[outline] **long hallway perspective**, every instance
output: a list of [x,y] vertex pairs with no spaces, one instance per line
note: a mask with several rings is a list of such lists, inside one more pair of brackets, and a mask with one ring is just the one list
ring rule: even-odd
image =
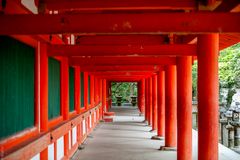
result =
[[[97,126],[95,130],[86,140],[80,151],[79,149],[72,158],[72,160],[149,160],[147,159],[156,160],[175,160],[177,156],[176,151],[159,151],[159,146],[164,146],[164,140],[152,140],[151,137],[157,134],[155,132],[151,132],[151,127],[144,122],[144,117],[139,115],[140,113],[137,107],[129,106],[121,106],[119,107],[113,106],[111,110],[117,115],[113,117],[113,123],[101,123]],[[219,145],[219,160],[240,160],[240,155],[220,144]],[[197,160],[197,132],[193,129],[193,160]]]

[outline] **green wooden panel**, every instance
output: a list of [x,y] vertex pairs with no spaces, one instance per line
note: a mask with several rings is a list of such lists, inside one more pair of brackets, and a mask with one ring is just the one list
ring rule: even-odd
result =
[[0,139],[3,139],[23,130],[34,126],[34,56],[35,50],[31,47],[16,40],[6,36],[0,36]]
[[89,75],[88,78],[88,104],[91,104],[91,79]]
[[52,58],[49,58],[48,61],[48,119],[52,119],[57,117],[60,116],[61,111],[60,108],[60,62]]
[[73,67],[69,67],[69,109],[70,113],[72,111],[74,111],[74,69]]
[[81,108],[85,107],[84,106],[84,74],[82,71],[80,75],[80,79],[81,85],[80,83],[81,91]]

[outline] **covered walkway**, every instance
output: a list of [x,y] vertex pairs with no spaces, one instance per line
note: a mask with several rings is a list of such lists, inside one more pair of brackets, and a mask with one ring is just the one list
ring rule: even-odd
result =
[[[100,123],[94,132],[86,140],[83,150],[78,150],[75,154],[72,159],[75,160],[112,160],[149,160],[147,159],[156,160],[176,160],[177,152],[167,151],[159,151],[159,146],[164,146],[164,141],[151,140],[151,136],[156,135],[156,132],[149,132],[152,128],[143,122],[145,117],[139,115],[138,109],[133,107],[113,107],[112,109],[116,114],[113,123]],[[240,160],[240,155],[229,149],[220,144],[219,145],[219,160]],[[193,160],[197,159],[197,132],[193,130]]]

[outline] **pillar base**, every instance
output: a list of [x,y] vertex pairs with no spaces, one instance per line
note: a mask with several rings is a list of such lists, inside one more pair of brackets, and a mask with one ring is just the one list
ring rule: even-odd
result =
[[156,132],[156,129],[152,129],[152,130],[149,131],[151,132]]
[[159,150],[164,151],[176,151],[177,150],[176,147],[173,147],[161,146]]
[[156,135],[154,136],[152,136],[151,139],[154,140],[164,140],[164,137]]

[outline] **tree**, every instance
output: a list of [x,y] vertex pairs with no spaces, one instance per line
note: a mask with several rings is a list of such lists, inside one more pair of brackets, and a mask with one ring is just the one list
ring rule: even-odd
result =
[[220,92],[222,88],[226,88],[228,90],[227,92],[227,96],[226,100],[227,102],[226,107],[229,108],[232,102],[232,98],[233,96],[236,92],[236,87],[237,89],[240,85],[240,43],[237,44],[232,46],[225,49],[220,52],[219,63],[219,68],[220,90]]

